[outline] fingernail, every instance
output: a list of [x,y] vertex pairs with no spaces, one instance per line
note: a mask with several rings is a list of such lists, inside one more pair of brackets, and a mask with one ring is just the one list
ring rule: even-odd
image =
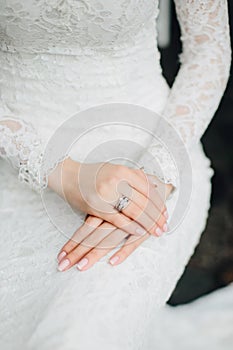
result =
[[115,256],[113,257],[109,260],[109,261],[111,265],[113,265],[119,260],[119,256]]
[[64,259],[66,260],[63,260],[59,263],[58,268],[59,271],[64,271],[64,269],[66,269],[70,264],[70,263],[69,259]]
[[160,236],[164,233],[163,232],[158,226],[155,231],[155,233],[159,236]]
[[163,230],[165,233],[168,229],[168,227],[166,223],[163,225]]
[[84,258],[80,260],[77,264],[78,269],[80,269],[80,270],[85,266],[87,265],[88,261],[88,259],[86,258]]
[[59,263],[67,254],[65,251],[64,251],[63,251],[58,255],[57,259]]
[[164,213],[165,218],[168,219],[169,216],[167,210],[165,210]]
[[146,232],[147,231],[141,228],[136,228],[135,232],[140,235],[144,235]]

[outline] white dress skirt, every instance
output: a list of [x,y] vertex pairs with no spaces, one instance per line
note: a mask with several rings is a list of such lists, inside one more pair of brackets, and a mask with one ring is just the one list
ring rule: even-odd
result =
[[[58,272],[56,257],[58,252],[67,239],[53,224],[47,214],[40,196],[24,185],[19,183],[15,172],[6,161],[1,160],[0,186],[1,196],[1,285],[0,291],[1,299],[1,340],[4,350],[10,350],[22,348],[27,344],[29,349],[50,349],[55,348],[64,350],[83,349],[93,349],[93,344],[99,349],[144,349],[143,343],[148,337],[147,332],[154,308],[163,306],[170,296],[193,252],[205,227],[210,203],[211,184],[210,180],[213,173],[209,159],[205,156],[201,144],[191,154],[193,174],[193,188],[190,206],[182,223],[173,234],[156,239],[152,236],[146,241],[122,264],[113,268],[107,261],[110,254],[97,263],[89,270],[83,273],[78,271],[75,267],[64,273]],[[18,110],[23,119],[31,118],[40,127],[41,133],[56,130],[58,116],[71,116],[76,107],[75,101],[81,97],[79,93],[66,104],[57,95],[56,102],[47,102],[43,95],[39,98],[41,87],[30,75],[30,94],[36,97],[32,100],[25,92],[26,80],[15,76],[13,81],[23,86],[17,90],[19,94],[25,93],[24,101],[14,103],[14,112]],[[165,102],[168,89],[154,89],[151,107],[156,99],[162,105],[162,97]],[[4,63],[9,63],[6,58],[15,59],[16,54],[6,54]],[[48,55],[45,67],[50,68],[48,62],[55,59]],[[82,224],[83,216],[80,212],[80,218],[77,222],[77,228]],[[57,197],[50,192],[50,201],[56,201]],[[168,202],[168,210],[175,198],[175,194]],[[134,129],[128,139],[136,137]],[[5,73],[10,75],[11,71],[6,69]],[[67,228],[69,225],[69,216],[67,216]],[[7,81],[13,82],[9,75]],[[35,67],[35,63],[30,59],[31,64]],[[160,76],[161,86],[164,84]],[[129,102],[136,100],[130,98]],[[58,209],[57,216],[61,214]]]
[[[189,209],[182,223],[173,234],[156,239],[152,236],[145,242],[123,263],[113,268],[107,261],[107,257],[96,263],[93,268],[83,273],[78,271],[75,267],[64,273],[58,273],[56,255],[66,239],[50,222],[39,196],[23,186],[19,186],[13,172],[8,165],[1,161],[1,179],[0,183],[1,193],[1,286],[0,290],[1,312],[1,343],[4,350],[23,349],[27,343],[29,349],[93,349],[93,343],[99,349],[144,349],[143,343],[147,338],[148,325],[156,309],[164,305],[170,296],[193,252],[205,227],[210,203],[210,194],[211,190],[210,179],[213,173],[200,145],[193,157],[193,191]],[[80,216],[77,228],[83,223]],[[159,327],[159,318],[153,327]]]
[[[128,350],[151,350],[157,347],[156,339],[167,337],[162,326],[159,334],[161,312],[175,287],[196,247],[206,224],[210,202],[212,169],[199,140],[190,151],[193,175],[193,188],[189,206],[183,220],[173,233],[159,238],[151,237],[146,241],[123,263],[115,267],[107,263],[110,253],[85,272],[80,272],[74,267],[64,273],[58,272],[56,257],[60,249],[67,239],[54,225],[48,216],[40,196],[18,181],[16,172],[4,159],[0,160],[0,228],[1,235],[0,258],[0,349],[5,350],[27,349],[32,350],[89,350],[93,349]],[[89,0],[82,1],[22,2],[0,0],[2,7],[1,15],[2,37],[0,60],[1,109],[4,115],[13,115],[33,124],[41,137],[46,142],[60,124],[79,111],[103,103],[119,102],[141,105],[160,114],[167,104],[170,89],[162,75],[159,52],[156,45],[155,19],[158,5],[157,1],[138,1],[137,7],[129,0],[114,5],[102,0],[90,4]],[[116,51],[106,50],[112,39],[117,40]],[[56,206],[57,196],[48,191],[48,200]],[[77,228],[83,223],[84,213],[79,213],[76,224]],[[193,8],[190,4],[184,5],[191,20]],[[175,194],[167,203],[168,212],[176,198]],[[180,9],[181,1],[176,1],[181,18],[186,19]],[[126,11],[121,22],[122,28],[117,21],[122,11]],[[153,328],[158,331],[150,344]],[[133,127],[128,139],[136,137]],[[213,115],[216,101],[208,112]],[[69,215],[63,214],[69,227]],[[86,20],[89,25],[88,29],[82,24]],[[55,214],[58,218],[62,214],[58,210]],[[219,97],[224,92],[220,87]],[[89,48],[95,44],[95,51]],[[94,17],[93,12],[100,13]],[[113,21],[108,21],[109,15]]]

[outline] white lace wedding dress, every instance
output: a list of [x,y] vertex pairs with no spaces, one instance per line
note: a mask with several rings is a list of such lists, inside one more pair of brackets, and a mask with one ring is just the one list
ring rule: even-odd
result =
[[[157,40],[156,20],[158,13],[158,0],[120,0],[116,1],[100,0],[0,0],[0,87],[1,91],[0,110],[0,155],[10,161],[0,160],[1,267],[0,272],[0,346],[2,350],[27,349],[53,349],[72,350],[77,349],[150,350],[157,346],[154,342],[165,337],[164,332],[159,335],[161,315],[159,308],[165,305],[194,250],[205,227],[210,201],[212,171],[209,159],[205,156],[200,141],[219,104],[228,80],[231,57],[227,4],[226,0],[176,0],[175,5],[182,33],[183,52],[180,56],[181,67],[171,90],[162,75]],[[88,107],[109,102],[121,102],[140,105],[164,115],[177,131],[187,146],[192,164],[193,178],[193,189],[189,207],[183,220],[173,234],[156,239],[152,236],[145,242],[122,264],[114,268],[106,263],[108,257],[104,258],[88,271],[80,273],[75,267],[64,273],[57,272],[56,255],[66,239],[50,221],[38,193],[32,190],[40,188],[38,180],[38,169],[43,146],[58,126],[72,115]],[[175,181],[166,157],[161,162],[167,170],[165,180]],[[153,141],[148,148],[154,154],[164,155]],[[157,329],[157,337],[148,344],[153,329]],[[77,228],[82,224],[83,216],[81,212],[77,222]],[[17,181],[17,172],[21,182],[26,182],[28,186]],[[142,156],[141,163],[147,160]]]

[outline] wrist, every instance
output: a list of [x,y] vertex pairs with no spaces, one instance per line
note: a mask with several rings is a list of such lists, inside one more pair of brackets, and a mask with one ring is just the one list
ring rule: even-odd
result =
[[48,177],[48,187],[58,194],[60,196],[64,199],[67,195],[67,193],[69,193],[73,191],[78,188],[78,176],[77,176],[81,163],[75,161],[70,158],[66,158],[66,159],[60,162],[56,167],[50,174]]

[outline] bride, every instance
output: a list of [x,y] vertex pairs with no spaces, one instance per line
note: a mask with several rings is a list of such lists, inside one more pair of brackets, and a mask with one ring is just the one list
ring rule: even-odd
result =
[[[64,350],[83,349],[153,349],[155,343],[147,345],[152,327],[159,331],[160,320],[159,309],[165,305],[195,248],[205,227],[210,202],[212,169],[209,160],[205,155],[200,141],[219,104],[228,80],[231,58],[227,4],[227,0],[175,0],[176,10],[181,29],[182,51],[180,58],[181,66],[171,90],[163,77],[156,40],[157,36],[156,21],[158,14],[158,0],[121,0],[117,1],[95,0],[32,0],[28,1],[0,0],[0,85],[1,89],[0,112],[0,137],[1,243],[0,335],[1,349],[60,349]],[[41,176],[41,168],[46,146],[56,129],[78,112],[112,102],[126,105],[137,105],[160,115],[178,134],[188,152],[192,168],[192,191],[189,205],[184,218],[170,236],[167,232],[173,204],[183,184],[178,179],[172,159],[158,142],[152,141],[146,148],[162,167],[163,177],[144,153],[137,163],[145,170],[98,160],[89,164],[82,161],[82,147],[78,158],[69,156],[53,166],[52,171]],[[47,191],[54,206],[65,201],[76,210],[75,233],[68,239],[69,216],[53,214],[65,220],[67,231],[64,236],[50,220],[40,198]],[[116,188],[123,179],[125,184],[116,198]],[[160,136],[166,138],[166,128],[162,128]],[[103,142],[108,133],[105,129],[101,135]],[[134,138],[133,126],[128,137]]]

